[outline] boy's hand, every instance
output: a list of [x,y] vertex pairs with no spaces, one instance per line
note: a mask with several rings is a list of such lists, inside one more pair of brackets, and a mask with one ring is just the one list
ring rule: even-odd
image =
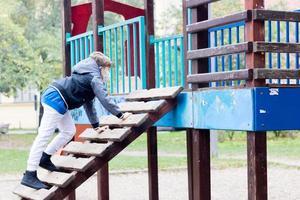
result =
[[105,125],[107,126],[98,127],[93,129],[98,133],[101,133],[110,128],[108,127],[110,126]]
[[132,113],[127,112],[123,113],[123,114],[120,118],[120,119],[125,120],[130,116],[132,115]]

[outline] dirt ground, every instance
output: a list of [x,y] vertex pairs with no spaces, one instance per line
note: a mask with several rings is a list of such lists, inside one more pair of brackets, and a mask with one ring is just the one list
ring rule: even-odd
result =
[[[247,180],[246,176],[247,172],[246,168],[235,168],[233,169],[223,169],[225,170],[215,169],[212,170],[212,200],[247,200]],[[110,175],[110,200],[148,200],[148,190],[147,186],[148,180],[146,172],[139,172],[135,173],[114,173]],[[300,200],[300,169],[288,169],[276,167],[269,167],[268,172],[268,181],[269,199],[276,200]],[[186,170],[170,170],[168,171],[163,171],[159,173],[159,178],[160,200],[188,200],[187,185],[187,175]],[[8,175],[4,176],[0,176],[0,200],[17,199],[11,192],[16,185],[18,184],[20,175]],[[77,193],[77,199],[82,200],[96,200],[97,191],[96,188],[96,176],[92,176],[88,181],[78,188]]]

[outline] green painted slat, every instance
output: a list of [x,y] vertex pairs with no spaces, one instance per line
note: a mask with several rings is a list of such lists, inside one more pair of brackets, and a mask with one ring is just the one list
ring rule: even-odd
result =
[[[109,33],[109,56],[111,60],[113,56],[112,54],[113,50],[112,41],[112,31],[110,28]],[[111,66],[110,71],[110,91],[112,95],[113,92],[113,69]]]
[[124,36],[124,28],[125,27],[121,26],[121,59],[122,75],[122,92],[125,93],[125,64],[124,59],[125,61],[124,53],[125,49]]
[[79,41],[79,46],[80,56],[80,60],[83,60],[84,58],[84,53],[83,42],[83,38],[80,38]]
[[156,81],[155,81],[156,83],[156,88],[159,88],[160,86],[160,72],[159,68],[160,70],[159,55],[158,57],[159,53],[159,42],[155,42],[157,43],[154,43],[155,47],[155,54],[158,56],[155,56],[155,71],[156,79],[155,77]]
[[145,89],[147,88],[146,71],[147,66],[146,65],[146,47],[145,43],[146,39],[145,32],[145,19],[144,17],[140,17],[139,20],[139,40],[140,48],[139,46],[140,52],[140,70],[142,82],[142,88]]
[[116,27],[114,30],[115,39],[114,37],[115,41],[114,39],[115,47],[115,66],[116,74],[115,72],[116,76],[116,90],[118,94],[119,92],[119,71],[118,56],[119,52],[118,54],[118,30]]
[[92,45],[93,41],[93,37],[91,34],[89,37],[89,53],[90,55],[93,51],[93,43]]
[[85,55],[84,58],[85,58],[89,57],[88,50],[89,52],[88,43],[88,36],[85,36],[84,38],[84,42],[85,46],[84,44],[85,49],[84,47],[85,51]]
[[134,23],[133,26],[133,46],[134,50],[133,48],[134,52],[134,70],[135,86],[136,91],[138,89],[137,85],[138,87],[138,81],[137,76],[138,78],[137,65],[137,40],[136,27],[136,23]]
[[82,38],[86,36],[92,36],[93,35],[93,31],[88,31],[90,32],[86,32],[81,34],[75,35],[77,36],[69,37],[67,38],[67,42],[75,41],[76,40],[80,38]]
[[184,67],[185,67],[184,64],[185,64],[184,61],[184,38],[181,38],[180,41],[180,54],[181,70],[181,86],[183,86],[184,88],[185,82],[185,75],[184,70],[185,72]]
[[74,65],[74,41],[71,41],[70,44],[70,51],[71,57],[70,55],[71,59],[71,67],[75,66]]
[[162,73],[163,87],[166,87],[166,70],[165,55],[165,41],[160,42],[162,43]]
[[172,58],[171,47],[172,49],[171,44],[171,40],[168,40],[168,68],[169,82],[169,86],[172,86],[172,60],[171,60]]
[[174,57],[175,73],[175,86],[178,86],[178,57],[177,42],[177,38],[175,38],[174,41]]
[[106,32],[103,32],[103,38],[102,36],[103,42],[103,52],[106,56],[107,49],[106,42]]
[[130,26],[128,23],[127,28],[127,68],[128,78],[129,94],[131,91],[131,63],[130,54],[131,50],[130,41]]
[[77,47],[79,46],[78,42],[79,44],[78,40],[79,39],[75,40],[75,63],[76,65],[79,61],[79,51],[78,53],[79,48]]

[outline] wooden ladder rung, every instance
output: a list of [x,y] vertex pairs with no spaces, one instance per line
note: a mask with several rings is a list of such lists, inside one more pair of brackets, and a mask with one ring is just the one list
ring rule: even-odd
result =
[[119,107],[122,112],[140,113],[154,112],[158,111],[162,106],[166,104],[166,101],[164,100],[155,100],[157,101],[139,102],[123,102],[118,104]]
[[157,88],[152,89],[148,90],[138,90],[133,92],[126,96],[125,97],[126,100],[129,101],[144,101],[148,100],[167,99],[172,99],[176,97],[183,89],[183,87],[177,86],[175,87]]
[[105,125],[107,125],[111,127],[137,127],[144,122],[145,122],[148,117],[148,114],[144,114],[146,113],[142,114],[134,114],[130,116],[125,120],[120,119],[112,115],[104,116],[100,118],[100,124],[104,126]]
[[74,176],[76,172],[69,173],[57,172],[51,172],[47,170],[40,168],[38,170],[38,178],[43,182],[48,183],[48,184],[57,186],[62,187],[62,188],[67,186],[75,177],[76,176]]
[[63,150],[64,153],[69,153],[77,155],[94,156],[102,156],[104,152],[111,144],[111,143],[100,144],[94,143],[88,143],[74,142],[70,142]]
[[100,133],[91,128],[87,129],[82,133],[81,133],[79,137],[82,139],[91,141],[95,141],[102,142],[102,141],[107,142],[105,141],[119,142],[123,140],[130,132],[131,128],[126,127],[128,128],[123,128],[107,129]]
[[20,184],[13,190],[13,193],[17,195],[22,198],[24,198],[30,200],[46,200],[51,199],[51,198],[54,194],[54,193],[57,188],[56,186],[51,187],[49,190],[45,189],[43,189],[37,190]]
[[81,171],[79,172],[85,171],[86,168],[94,161],[95,157],[83,158],[78,158],[68,155],[69,156],[59,155],[55,155],[51,157],[51,159],[55,166],[59,167],[59,168],[76,171]]

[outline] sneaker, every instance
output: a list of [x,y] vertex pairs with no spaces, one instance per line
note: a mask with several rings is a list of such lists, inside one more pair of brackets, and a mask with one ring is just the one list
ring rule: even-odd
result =
[[48,153],[43,152],[39,165],[41,167],[52,172],[55,171],[59,171],[57,172],[61,171],[54,165],[50,159],[51,155],[47,154]]
[[49,187],[40,181],[37,176],[37,172],[35,171],[25,171],[24,175],[21,181],[21,184],[32,188],[35,189],[39,190],[40,189],[49,189]]

